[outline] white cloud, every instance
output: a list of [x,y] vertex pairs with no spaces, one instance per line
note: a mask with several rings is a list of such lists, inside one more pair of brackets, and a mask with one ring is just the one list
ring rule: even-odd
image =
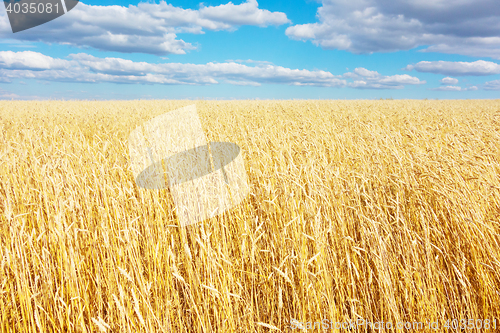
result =
[[418,0],[322,0],[322,5],[317,11],[318,22],[291,26],[285,31],[288,37],[298,40],[311,40],[314,44],[326,49],[339,49],[357,53],[386,52],[411,49],[420,46],[429,46],[425,51],[434,52],[455,53],[476,56],[487,56],[500,59],[500,38],[497,33],[500,29],[500,2],[496,0],[422,1]]
[[368,70],[364,68],[357,68],[352,72],[344,73],[344,77],[353,79],[356,81],[349,83],[349,87],[360,89],[400,89],[404,88],[404,85],[414,85],[425,84],[427,81],[422,81],[415,77],[408,75],[403,75],[383,76],[377,72]]
[[442,86],[444,87],[433,88],[429,90],[440,91],[475,91],[479,89],[475,86],[473,86],[466,88],[465,88],[458,86]]
[[[47,63],[53,65],[40,70],[40,64],[33,60],[42,57],[40,53],[26,51],[15,53],[15,57],[25,59],[23,68],[12,69],[9,61],[12,57],[11,51],[2,51],[0,55],[0,76],[8,80],[29,78],[49,81],[86,82],[94,83],[101,82],[156,84],[175,84],[202,85],[222,83],[257,86],[266,83],[331,87],[342,87],[348,83],[340,77],[325,71],[314,71],[286,68],[279,66],[267,64],[258,64],[254,66],[249,66],[233,62],[220,63],[192,64],[171,63],[155,64],[144,62],[139,62],[118,58],[99,58],[83,53],[70,55],[71,60],[63,60],[44,56]],[[62,69],[60,65],[62,63],[69,65]],[[33,65],[30,69],[29,64]]]
[[443,87],[433,88],[430,90],[441,91],[461,91],[463,90],[462,87],[458,86],[445,86]]
[[[244,60],[249,65],[232,61],[221,63],[212,62],[205,64],[162,63],[158,64],[145,62],[137,62],[120,58],[99,58],[85,53],[71,54],[69,60],[54,58],[36,52],[26,51],[22,52],[0,51],[0,77],[9,82],[15,79],[35,79],[44,81],[79,82],[97,83],[101,82],[151,84],[200,85],[206,85],[224,83],[236,85],[257,86],[264,84],[283,84],[299,86],[338,87],[348,86],[353,88],[368,89],[401,89],[408,85],[418,85],[427,83],[409,75],[399,75],[385,76],[373,71],[363,68],[357,68],[352,72],[341,75],[335,75],[329,72],[321,70],[292,69],[279,66],[263,61]],[[348,82],[346,78],[354,79],[354,82]]]
[[371,71],[364,68],[356,68],[353,73],[364,77],[379,77],[380,75],[379,73],[375,71]]
[[414,65],[408,65],[405,69],[410,70],[416,69],[419,72],[423,72],[447,75],[456,76],[480,76],[500,74],[500,65],[496,63],[487,61],[480,60],[473,62],[461,62],[439,61],[422,61]]
[[487,90],[499,90],[500,92],[500,80],[493,80],[495,81],[490,81],[485,83],[484,85],[484,89]]
[[415,77],[413,77],[409,75],[403,74],[405,75],[399,75],[387,76],[379,80],[380,83],[389,85],[394,84],[414,85],[425,84],[426,82],[427,81],[422,81]]
[[75,8],[65,15],[55,20],[42,25],[36,28],[13,34],[9,25],[5,11],[0,11],[0,38],[6,38],[27,41],[68,44],[79,47],[90,47],[106,51],[113,51],[129,53],[136,52],[159,55],[176,54],[183,54],[188,50],[196,49],[193,45],[177,38],[177,33],[189,33],[202,34],[206,30],[216,31],[221,30],[233,30],[242,25],[251,25],[263,27],[274,25],[281,25],[290,22],[284,13],[260,9],[256,0],[249,0],[236,6],[230,2],[224,5],[207,7],[201,6],[198,10],[186,9],[175,7],[162,1],[158,4],[152,3],[140,3],[136,6],[91,6],[80,2]]
[[273,13],[267,10],[258,9],[258,4],[256,0],[246,0],[248,1],[239,5],[235,5],[231,2],[223,5],[212,7],[205,7],[203,6],[199,9],[200,17],[206,20],[210,20],[214,22],[220,22],[230,26],[253,25],[264,27],[271,25],[279,25],[291,22],[286,18],[286,14],[278,12]]
[[453,85],[458,84],[459,80],[455,78],[447,77],[444,78],[439,81],[443,84]]
[[62,69],[67,68],[71,66],[71,62],[65,60],[59,59],[55,59],[37,52],[28,51],[20,52],[6,51],[2,51],[0,58],[0,68],[15,69],[45,70],[50,69]]

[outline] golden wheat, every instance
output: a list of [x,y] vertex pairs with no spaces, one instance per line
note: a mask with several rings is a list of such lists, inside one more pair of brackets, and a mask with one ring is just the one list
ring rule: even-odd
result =
[[[0,102],[0,322],[2,332],[244,332],[289,331],[291,319],[302,322],[366,320],[372,322],[439,322],[441,332],[447,320],[488,319],[500,326],[500,100],[482,101],[201,101],[195,102],[208,140],[234,142],[242,148],[252,193],[243,204],[213,219],[183,228],[179,227],[169,190],[138,189],[129,168],[127,135],[142,122],[193,102],[186,101],[40,102]],[[354,331],[371,331],[365,325]]]

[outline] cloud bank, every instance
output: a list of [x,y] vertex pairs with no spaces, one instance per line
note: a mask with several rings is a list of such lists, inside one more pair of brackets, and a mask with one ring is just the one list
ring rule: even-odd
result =
[[341,87],[347,85],[345,80],[326,71],[314,71],[295,69],[291,69],[269,64],[259,63],[255,66],[250,66],[234,62],[198,64],[166,63],[158,64],[143,62],[136,62],[120,58],[100,58],[87,54],[82,53],[69,55],[70,60],[49,57],[37,52],[27,51],[20,52],[2,51],[0,55],[0,76],[9,82],[15,79],[35,79],[51,81],[96,83],[101,82],[126,83],[157,84],[204,85],[223,83],[256,86],[266,83],[310,86]]
[[425,84],[427,81],[422,81],[415,77],[408,75],[402,75],[384,76],[375,71],[371,71],[364,68],[357,68],[352,72],[344,74],[344,77],[354,79],[355,81],[348,84],[350,87],[360,89],[402,89],[406,85],[416,85]]
[[419,72],[423,72],[453,76],[482,76],[500,74],[500,65],[493,62],[480,60],[473,62],[461,62],[439,61],[422,61],[414,65],[409,65],[405,68],[408,70],[415,70]]
[[230,2],[219,6],[201,6],[196,10],[175,7],[162,0],[159,4],[151,3],[141,3],[136,6],[94,6],[81,3],[66,15],[33,29],[13,34],[5,11],[0,10],[0,38],[37,42],[68,44],[79,47],[91,47],[99,50],[129,53],[137,52],[157,55],[184,54],[189,50],[196,49],[193,45],[177,38],[177,33],[203,34],[205,30],[213,31],[226,30],[236,30],[239,26],[248,25],[263,27],[274,25],[278,26],[290,22],[284,13],[274,12],[259,8],[256,0],[248,0],[242,4],[236,5]]
[[[357,68],[352,72],[341,75],[335,75],[329,72],[320,70],[292,69],[265,62],[248,60],[244,61],[252,66],[240,62],[230,61],[222,63],[211,62],[206,64],[160,63],[137,62],[120,58],[100,58],[84,53],[72,54],[66,59],[55,58],[31,51],[16,52],[10,51],[0,51],[0,77],[7,82],[11,82],[16,79],[32,79],[63,82],[83,82],[92,83],[107,82],[129,84],[208,85],[223,83],[236,85],[257,86],[264,84],[282,84],[298,86],[337,87],[349,87],[361,89],[400,89],[407,85],[420,85],[426,82],[406,74],[402,75],[384,76],[375,71],[371,71],[364,68]],[[351,78],[354,82],[347,82]]]
[[318,22],[290,26],[286,31],[287,36],[296,40],[311,40],[314,44],[323,48],[345,50],[355,53],[387,52],[414,49],[419,46],[427,46],[424,51],[459,54],[472,56],[489,57],[500,59],[500,38],[498,34],[500,30],[500,0],[461,0],[455,1],[437,0],[431,1],[409,0],[322,0],[322,5],[317,11]]

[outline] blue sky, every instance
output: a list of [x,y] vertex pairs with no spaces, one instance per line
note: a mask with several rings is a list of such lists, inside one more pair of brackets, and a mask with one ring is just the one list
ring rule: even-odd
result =
[[204,1],[134,1],[86,0],[63,16],[40,26],[13,34],[4,6],[0,6],[0,99],[197,99],[358,99],[399,98],[418,99],[428,98],[452,99],[500,98],[500,2],[495,0],[318,0]]

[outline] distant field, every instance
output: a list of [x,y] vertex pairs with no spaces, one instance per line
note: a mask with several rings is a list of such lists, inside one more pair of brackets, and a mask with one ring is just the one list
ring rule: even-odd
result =
[[[357,322],[356,332],[375,331],[360,321],[402,323],[439,323],[439,331],[446,331],[446,322],[474,319],[466,331],[500,331],[500,100],[483,101],[232,101],[0,102],[0,332],[247,332],[290,331],[290,321],[334,323]],[[252,193],[242,205],[218,217],[183,228],[178,226],[170,191],[138,189],[128,166],[128,133],[150,118],[195,102],[208,140],[234,142],[242,148]],[[308,331],[320,331],[318,323]]]

